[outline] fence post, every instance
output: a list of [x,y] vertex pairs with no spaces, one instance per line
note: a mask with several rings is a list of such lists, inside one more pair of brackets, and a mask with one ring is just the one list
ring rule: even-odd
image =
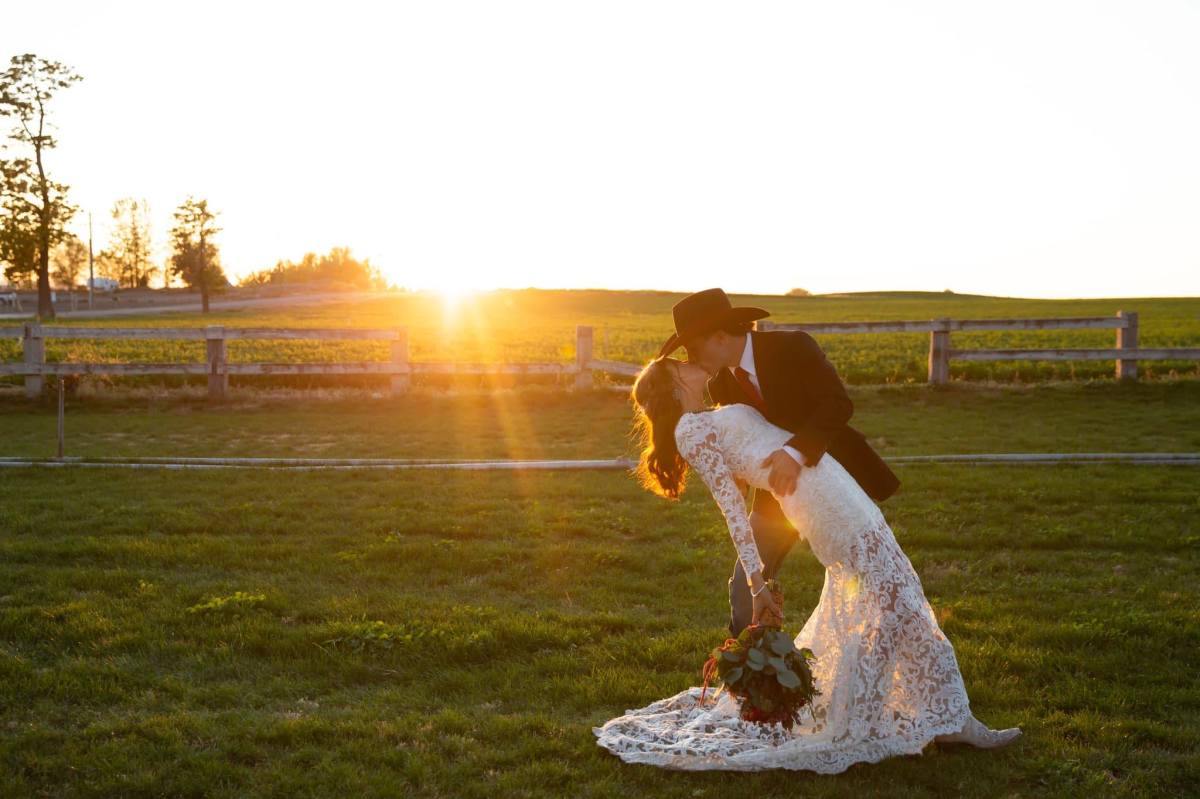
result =
[[933,320],[933,329],[930,334],[930,343],[928,361],[928,382],[932,384],[943,384],[948,381],[949,371],[950,332],[948,318]]
[[593,375],[589,364],[593,357],[594,342],[593,327],[580,325],[577,329],[576,358],[577,373],[575,383],[576,389],[589,389],[593,387]]
[[[25,364],[42,366],[45,362],[44,340],[40,323],[25,323],[23,333],[23,359]],[[24,379],[26,397],[31,399],[39,396],[43,388],[44,378],[40,369],[36,375],[27,374]]]
[[64,456],[65,422],[65,380],[63,376],[59,374],[58,379],[58,403],[57,426],[57,458],[61,460]]
[[406,327],[399,327],[396,331],[396,337],[391,344],[391,360],[393,364],[404,366],[405,371],[401,373],[393,373],[391,377],[391,392],[394,397],[406,393],[410,386],[410,376],[408,334]]
[[226,397],[229,381],[226,369],[227,359],[226,343],[223,326],[215,326],[209,325],[205,330],[208,382],[208,395],[210,400],[220,400]]
[[[1117,311],[1117,317],[1125,320],[1125,326],[1116,328],[1116,348],[1121,349],[1138,349],[1138,312]],[[1118,380],[1123,379],[1136,380],[1138,375],[1137,359],[1117,359],[1116,364],[1115,376]]]

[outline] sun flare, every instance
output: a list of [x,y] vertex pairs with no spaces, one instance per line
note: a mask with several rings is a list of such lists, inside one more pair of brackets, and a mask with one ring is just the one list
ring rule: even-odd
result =
[[438,288],[434,290],[442,297],[445,302],[456,305],[468,297],[476,293],[477,290],[463,286],[458,285]]
[[440,286],[432,287],[428,290],[440,300],[444,319],[447,323],[457,321],[463,306],[467,304],[471,298],[477,294],[477,290],[460,284],[447,284]]

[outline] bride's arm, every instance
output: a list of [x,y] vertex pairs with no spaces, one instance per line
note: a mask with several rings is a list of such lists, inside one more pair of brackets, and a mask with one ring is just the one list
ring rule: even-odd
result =
[[755,588],[762,585],[762,570],[766,567],[759,554],[748,517],[744,498],[738,487],[738,483],[726,463],[717,438],[717,433],[708,414],[698,414],[695,425],[681,439],[681,454],[708,487],[721,510],[749,583]]

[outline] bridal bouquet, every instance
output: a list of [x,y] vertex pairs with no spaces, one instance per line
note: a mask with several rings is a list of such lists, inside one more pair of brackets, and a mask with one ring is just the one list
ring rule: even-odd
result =
[[766,581],[780,613],[763,614],[756,623],[745,628],[737,638],[727,638],[724,644],[714,649],[702,669],[704,684],[701,695],[702,702],[710,680],[715,677],[722,682],[725,689],[740,700],[740,714],[742,719],[766,724],[779,723],[790,730],[804,707],[809,705],[817,694],[809,662],[815,657],[809,648],[795,648],[792,636],[782,631],[783,589],[776,579]]

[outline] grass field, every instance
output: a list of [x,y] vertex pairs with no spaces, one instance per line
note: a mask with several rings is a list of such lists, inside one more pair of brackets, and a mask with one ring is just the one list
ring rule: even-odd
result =
[[[1200,470],[1167,466],[923,466],[898,467],[904,486],[883,506],[957,652],[975,713],[992,726],[1021,725],[1027,735],[1001,752],[945,747],[828,777],[799,773],[682,773],[625,764],[595,745],[591,725],[699,682],[699,664],[727,632],[727,578],[735,555],[714,503],[695,486],[676,504],[653,498],[620,473],[172,472],[0,469],[0,796],[662,796],[1186,796],[1200,783],[1200,525]],[[131,399],[88,397],[67,407],[68,454],[464,457],[612,457],[627,452],[628,407],[620,396],[531,389],[488,396],[418,391],[406,398],[278,398],[252,392],[216,409],[191,390]],[[984,387],[854,386],[855,422],[886,454],[1004,451],[1200,451],[1200,382],[1182,379],[1123,386],[1106,381]],[[50,407],[0,400],[6,455],[51,455],[55,420]],[[820,593],[822,568],[801,543],[784,564],[789,629],[795,632]]]
[[[427,293],[400,294],[360,303],[217,312],[207,315],[178,313],[63,322],[91,326],[201,326],[207,324],[277,327],[409,327],[411,357],[415,360],[496,361],[506,362],[573,361],[576,324],[596,327],[596,357],[640,363],[652,356],[671,331],[670,308],[682,295],[658,292],[519,290],[469,295],[452,303]],[[779,322],[1090,316],[1111,316],[1121,309],[1140,313],[1140,345],[1150,347],[1200,347],[1200,298],[1140,298],[1085,300],[1039,300],[912,292],[885,292],[811,297],[733,296],[734,303],[765,306]],[[924,382],[929,334],[874,334],[870,335],[822,335],[817,338],[848,384]],[[203,361],[203,342],[47,340],[48,361],[99,360],[163,362]],[[229,344],[230,360],[250,362],[387,360],[387,342],[235,341]],[[953,362],[951,378],[1012,382],[1112,377],[1113,362]],[[956,333],[952,340],[955,347],[1047,348],[1052,347],[1113,347],[1114,330]],[[251,385],[316,385],[383,384],[382,378],[275,378],[253,378]],[[1141,374],[1149,377],[1200,376],[1200,362],[1142,362]],[[19,360],[21,347],[15,339],[0,340],[0,360]]]
[[[579,394],[535,387],[511,391],[450,393],[419,389],[404,397],[365,397],[356,392],[245,391],[226,404],[210,405],[201,389],[157,391],[135,396],[105,393],[68,400],[65,406],[66,455],[83,456],[187,456],[473,458],[612,458],[635,454],[628,436],[631,416],[628,397],[615,391]],[[1176,380],[1123,385],[1105,381],[982,386],[971,384],[850,387],[855,412],[852,422],[883,455],[996,452],[1200,451],[1200,380]],[[0,398],[0,427],[4,432],[1,456],[46,457],[55,454],[57,424],[54,403],[32,403],[13,395]]]

